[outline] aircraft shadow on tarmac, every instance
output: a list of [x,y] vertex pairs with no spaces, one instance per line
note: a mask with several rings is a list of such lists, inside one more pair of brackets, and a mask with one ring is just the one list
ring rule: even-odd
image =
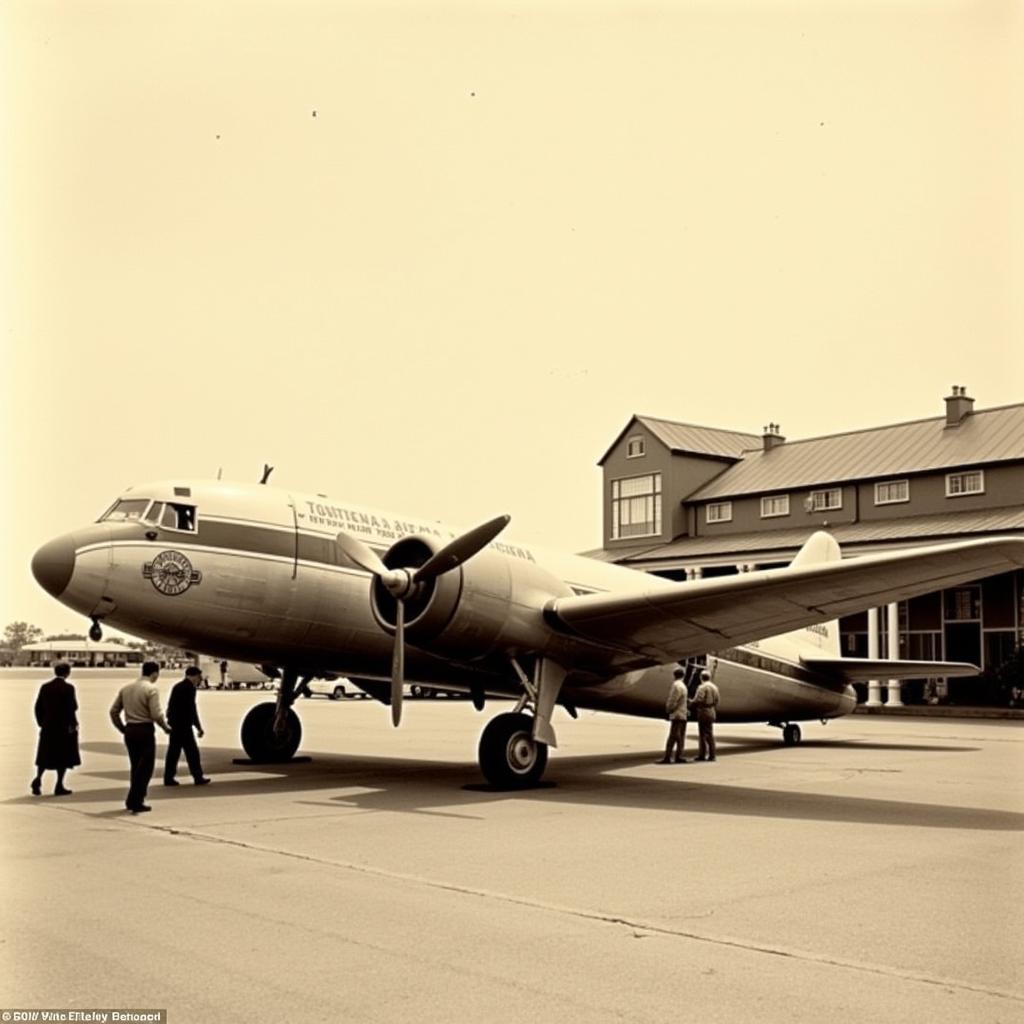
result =
[[[656,751],[590,755],[559,755],[549,768],[551,781],[529,790],[501,791],[480,782],[476,765],[318,752],[308,762],[273,765],[234,764],[235,749],[204,747],[204,768],[216,778],[213,785],[197,789],[183,773],[181,786],[169,790],[160,784],[159,764],[149,796],[159,800],[215,800],[221,797],[291,792],[297,795],[326,790],[358,790],[299,803],[335,809],[471,817],[475,806],[507,800],[525,800],[688,813],[987,831],[1024,831],[1024,813],[839,795],[834,792],[808,793],[718,783],[715,778],[723,760],[753,749],[785,749],[767,741],[731,742],[719,748],[719,766],[696,764],[658,766],[659,778],[617,774],[629,769],[652,765]],[[91,778],[109,779],[112,785],[100,790],[82,790],[59,804],[65,807],[124,801],[128,771],[88,772],[87,761],[84,770]],[[832,749],[839,755],[847,749],[904,749],[910,751],[966,752],[977,748],[952,746],[892,745],[851,742],[802,744]],[[838,756],[822,786],[835,785],[835,774],[869,772],[863,765],[851,766]],[[83,753],[124,755],[124,748],[116,742],[82,744]],[[43,798],[24,796],[8,802],[42,802]],[[117,811],[85,811],[105,817],[124,813]]]

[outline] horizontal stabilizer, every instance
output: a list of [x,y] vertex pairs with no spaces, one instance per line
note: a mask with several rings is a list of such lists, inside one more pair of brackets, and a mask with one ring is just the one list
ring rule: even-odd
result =
[[807,668],[824,673],[842,677],[846,682],[893,679],[910,679],[934,677],[962,677],[979,675],[981,670],[972,664],[955,662],[899,660],[860,658],[835,658],[801,657],[801,661]]

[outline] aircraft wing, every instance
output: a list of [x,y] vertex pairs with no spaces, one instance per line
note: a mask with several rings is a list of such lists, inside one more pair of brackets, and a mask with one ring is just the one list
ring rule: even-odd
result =
[[787,632],[863,610],[1024,566],[1024,538],[994,538],[946,544],[840,561],[797,564],[789,567],[694,581],[624,593],[618,592],[559,598],[549,602],[545,613],[550,624],[595,643],[655,663],[670,662]]
[[897,660],[837,657],[833,658],[801,656],[800,661],[810,669],[842,678],[845,682],[891,679],[915,679],[931,677],[964,677],[980,675],[981,669],[971,663],[931,661]]

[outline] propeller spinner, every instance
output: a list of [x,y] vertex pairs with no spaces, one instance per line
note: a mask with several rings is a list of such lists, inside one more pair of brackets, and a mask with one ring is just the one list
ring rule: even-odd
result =
[[373,550],[361,540],[350,534],[339,532],[336,537],[336,545],[352,562],[377,577],[396,602],[395,636],[392,660],[391,697],[392,720],[395,727],[400,723],[404,682],[405,614],[405,602],[418,593],[424,584],[458,567],[482,550],[503,530],[510,520],[510,516],[502,515],[484,523],[455,538],[430,557],[424,564],[413,570],[402,567],[389,568]]

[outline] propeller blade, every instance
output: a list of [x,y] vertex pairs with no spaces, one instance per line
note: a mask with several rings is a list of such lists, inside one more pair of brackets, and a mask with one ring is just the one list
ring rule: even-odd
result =
[[348,558],[362,569],[381,577],[387,576],[389,571],[377,554],[362,541],[350,534],[340,531],[336,536],[335,543]]
[[397,727],[401,720],[404,678],[404,601],[396,600],[396,628],[393,651],[391,689],[390,700],[393,726]]
[[510,520],[510,515],[503,515],[480,525],[451,541],[429,559],[413,574],[413,582],[418,583],[435,578],[461,565],[485,547],[503,530]]

